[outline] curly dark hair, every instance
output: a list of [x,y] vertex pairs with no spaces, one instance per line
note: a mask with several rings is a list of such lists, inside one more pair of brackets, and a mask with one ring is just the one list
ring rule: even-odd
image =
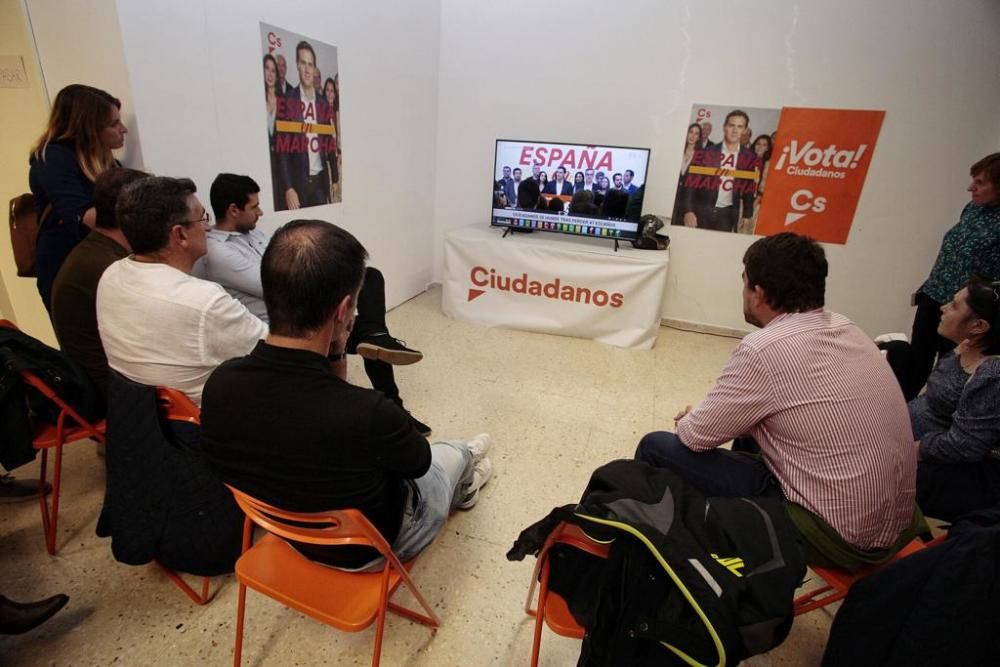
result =
[[759,285],[763,290],[768,305],[775,310],[783,313],[815,310],[824,306],[826,278],[828,274],[828,264],[823,249],[814,239],[789,232],[783,232],[757,241],[748,248],[743,258],[748,285],[752,288]]

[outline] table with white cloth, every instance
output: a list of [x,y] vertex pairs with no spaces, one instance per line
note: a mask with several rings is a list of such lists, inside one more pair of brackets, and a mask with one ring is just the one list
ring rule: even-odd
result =
[[591,339],[624,348],[649,349],[655,344],[665,290],[669,255],[667,251],[636,250],[627,241],[617,252],[611,240],[542,233],[503,235],[503,229],[477,224],[452,230],[445,237],[445,271],[442,308],[447,316],[483,325]]

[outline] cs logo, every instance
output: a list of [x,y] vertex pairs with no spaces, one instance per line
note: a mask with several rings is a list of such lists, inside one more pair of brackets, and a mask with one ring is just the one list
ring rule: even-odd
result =
[[799,212],[810,211],[817,213],[821,213],[825,210],[827,202],[827,197],[816,197],[809,189],[801,189],[792,194],[790,204],[792,209]]
[[806,216],[808,212],[817,213],[821,213],[826,210],[827,202],[827,198],[822,196],[818,197],[808,189],[800,189],[792,194],[790,200],[790,206],[793,210],[786,213],[785,218],[785,225],[786,227],[800,220]]

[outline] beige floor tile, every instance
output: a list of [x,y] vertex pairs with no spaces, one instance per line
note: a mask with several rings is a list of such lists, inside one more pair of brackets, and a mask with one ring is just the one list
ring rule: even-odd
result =
[[[457,513],[414,568],[415,579],[444,622],[436,632],[391,615],[383,647],[383,664],[428,667],[528,664],[534,623],[522,610],[534,561],[510,562],[504,556],[521,530],[548,513],[552,507],[577,501],[595,467],[616,458],[630,457],[644,432],[673,428],[672,417],[684,404],[697,402],[711,388],[737,340],[661,328],[655,350],[627,351],[585,340],[481,327],[442,316],[439,291],[435,288],[389,313],[390,330],[426,355],[421,363],[395,370],[407,408],[434,428],[434,440],[491,432],[496,473],[473,510]],[[16,599],[32,599],[62,591],[72,596],[68,607],[32,634],[0,639],[0,661],[5,665],[222,665],[231,663],[237,586],[232,576],[214,579],[215,598],[205,607],[194,606],[154,566],[130,567],[114,562],[108,541],[94,536],[104,488],[103,464],[89,443],[67,448],[58,555],[52,558],[44,552],[37,503],[6,505],[0,513],[0,556],[4,565],[0,591]],[[369,665],[374,629],[351,635],[330,629],[253,592],[249,593],[244,665]],[[798,619],[784,645],[747,663],[758,667],[819,664],[832,616],[824,609]],[[556,636],[545,629],[541,665],[574,665],[581,643]],[[359,359],[350,360],[349,380],[368,384]],[[38,474],[36,463],[16,471],[21,478]]]

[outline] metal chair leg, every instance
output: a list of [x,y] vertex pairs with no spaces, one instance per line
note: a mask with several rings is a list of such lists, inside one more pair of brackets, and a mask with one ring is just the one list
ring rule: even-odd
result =
[[234,667],[240,667],[241,661],[244,626],[245,608],[246,592],[247,588],[244,584],[240,583],[239,588],[237,616],[236,635],[234,651]]
[[198,593],[173,570],[156,561],[157,564],[168,578],[186,595],[197,605],[206,605],[210,598],[209,591],[211,577],[204,577],[201,588],[201,594]]

